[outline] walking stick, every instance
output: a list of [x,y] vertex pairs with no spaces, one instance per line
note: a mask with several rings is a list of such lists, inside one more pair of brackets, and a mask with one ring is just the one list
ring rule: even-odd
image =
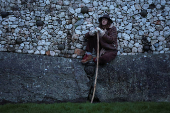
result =
[[98,73],[98,69],[99,59],[99,32],[97,32],[97,60],[96,73],[94,85],[93,95],[91,101],[92,104],[93,102],[95,93],[97,80]]

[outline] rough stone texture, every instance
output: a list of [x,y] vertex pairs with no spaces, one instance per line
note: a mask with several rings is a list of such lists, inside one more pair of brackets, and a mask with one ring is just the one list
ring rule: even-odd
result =
[[104,102],[121,101],[159,101],[170,102],[170,54],[153,55],[149,54],[148,55],[144,54],[145,55],[125,56],[120,56],[116,58],[113,62],[105,66],[100,67],[98,77],[96,94],[100,101]]
[[[59,57],[46,56],[38,55],[22,54],[14,53],[0,52],[0,103],[2,104],[10,102],[18,103],[21,102],[35,102],[42,103],[65,102],[86,102],[90,98],[93,89],[94,77],[92,73],[94,73],[95,65],[93,64],[82,65],[78,59],[65,58]],[[99,66],[99,70],[95,100],[96,101],[106,102],[121,101],[157,101],[170,102],[170,54],[164,54],[156,55],[148,54],[142,54],[140,55],[117,56],[115,60],[110,63],[103,66]]]
[[2,53],[1,51],[0,56],[0,103],[9,102],[43,102],[47,103],[58,102],[63,102],[67,101],[76,102],[86,102],[89,91],[88,83],[89,81],[84,70],[82,65],[75,59],[68,59],[60,57],[52,57],[33,55],[6,53]]

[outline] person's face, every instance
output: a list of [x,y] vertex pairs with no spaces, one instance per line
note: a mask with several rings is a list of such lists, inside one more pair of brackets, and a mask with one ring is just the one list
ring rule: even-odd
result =
[[108,19],[104,18],[102,18],[102,25],[107,25],[108,21]]

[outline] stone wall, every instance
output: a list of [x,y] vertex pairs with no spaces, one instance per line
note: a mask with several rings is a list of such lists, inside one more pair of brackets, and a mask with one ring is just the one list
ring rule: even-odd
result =
[[81,58],[84,52],[86,45],[86,41],[84,38],[85,33],[87,33],[92,27],[96,27],[98,24],[98,18],[104,14],[108,12],[114,22],[113,24],[117,27],[118,33],[118,55],[135,55],[141,53],[154,53],[152,54],[169,53],[170,51],[170,29],[169,31],[170,23],[170,0],[107,0],[103,1],[97,0],[33,0],[0,0],[0,41],[0,51],[9,51],[21,53],[37,54],[77,58]]

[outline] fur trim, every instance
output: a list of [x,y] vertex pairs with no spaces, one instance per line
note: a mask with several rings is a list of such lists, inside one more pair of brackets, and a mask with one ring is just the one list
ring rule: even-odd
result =
[[112,28],[114,25],[112,23],[109,28]]

